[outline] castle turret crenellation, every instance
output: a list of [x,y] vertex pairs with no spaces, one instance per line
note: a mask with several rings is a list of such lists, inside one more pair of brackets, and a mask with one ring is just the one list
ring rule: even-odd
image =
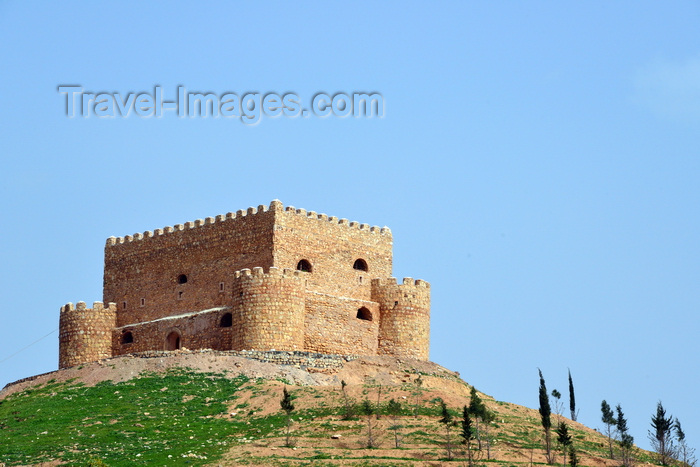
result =
[[430,285],[426,281],[409,278],[404,278],[401,284],[397,284],[395,278],[372,279],[372,299],[379,303],[381,320],[380,324],[378,354],[383,355],[407,356],[427,361],[429,357],[430,305]]
[[117,308],[115,303],[110,303],[105,307],[102,302],[94,302],[92,308],[88,308],[85,302],[80,301],[74,306],[72,302],[61,307],[59,326],[59,369],[111,357],[112,353],[112,331],[116,325],[116,314]]
[[59,363],[61,368],[114,356],[153,350],[197,349],[306,351],[366,355],[391,355],[427,359],[429,352],[430,283],[406,277],[399,283],[392,277],[393,238],[391,229],[285,205],[277,199],[268,204],[123,236],[107,238],[104,254],[103,302],[67,304],[61,308]]
[[270,267],[266,274],[261,266],[235,272],[232,288],[233,301],[232,312],[233,328],[237,330],[234,336],[231,348],[235,350],[304,350],[305,279],[300,271]]

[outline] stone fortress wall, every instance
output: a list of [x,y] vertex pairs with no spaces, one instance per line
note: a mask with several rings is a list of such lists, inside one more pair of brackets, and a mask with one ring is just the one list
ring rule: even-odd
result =
[[59,363],[60,368],[118,355],[155,350],[195,349],[304,351],[344,355],[396,355],[428,360],[429,339],[430,289],[428,282],[406,279],[399,285],[392,277],[392,235],[390,230],[284,206],[277,199],[269,205],[123,237],[110,237],[106,243],[103,299],[106,307],[98,302],[90,310],[81,301],[75,309],[70,303],[61,309]]

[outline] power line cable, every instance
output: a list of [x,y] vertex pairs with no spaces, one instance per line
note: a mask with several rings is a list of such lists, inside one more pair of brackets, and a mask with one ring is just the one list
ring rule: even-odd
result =
[[20,349],[19,350],[0,361],[0,363],[2,363],[17,355],[18,354],[32,346],[46,338],[57,331],[58,331],[58,327],[47,334],[26,346]]

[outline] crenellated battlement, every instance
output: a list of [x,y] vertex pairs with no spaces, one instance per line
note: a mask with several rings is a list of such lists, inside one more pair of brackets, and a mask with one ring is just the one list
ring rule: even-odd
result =
[[429,350],[430,284],[420,279],[392,277],[393,237],[390,229],[284,205],[277,199],[267,204],[125,236],[107,238],[104,254],[103,301],[68,303],[60,308],[59,364],[62,368],[113,356],[152,350],[198,349],[239,350],[245,349],[298,351],[309,350],[327,353],[356,353],[370,355],[391,355],[427,359]]
[[421,279],[414,279],[409,277],[403,278],[401,284],[397,284],[397,279],[393,277],[388,278],[382,278],[372,279],[372,285],[381,287],[396,286],[401,287],[405,286],[410,287],[430,288],[430,284],[428,282]]
[[74,304],[70,302],[61,307],[59,322],[59,369],[112,356],[111,347],[111,335],[116,323],[117,307],[115,303],[110,303],[105,307],[102,302],[94,302],[92,308],[88,308],[87,304],[83,300]]
[[396,278],[372,279],[372,298],[379,303],[381,316],[378,353],[384,355],[403,355],[425,360],[429,358],[429,344],[430,286],[426,281],[409,278],[404,278],[402,282],[397,284]]
[[88,308],[86,302],[82,301],[78,301],[75,305],[71,302],[68,302],[67,304],[60,308],[61,313],[75,311],[86,311],[90,310],[98,312],[105,311],[116,312],[117,308],[116,303],[109,302],[107,307],[104,306],[103,302],[99,301],[93,302],[92,308]]
[[335,216],[329,216],[323,213],[317,213],[314,211],[310,211],[292,206],[288,206],[283,210],[287,213],[292,213],[304,217],[317,220],[323,222],[327,222],[344,226],[361,231],[391,236],[391,230],[387,227],[370,226],[369,224],[361,223],[354,221],[350,221],[344,217],[340,219]]
[[246,210],[239,210],[235,212],[230,212],[212,217],[185,222],[184,224],[176,224],[173,226],[168,226],[151,231],[118,237],[111,236],[106,241],[106,246],[116,246],[133,242],[165,235],[174,234],[196,228],[208,226],[213,224],[233,221],[246,217],[268,212],[276,205],[274,200],[269,207],[265,205],[260,205],[256,208],[251,206]]
[[268,205],[260,205],[256,208],[251,206],[246,210],[242,210],[196,220],[148,231],[118,237],[111,236],[106,241],[106,246],[111,247],[170,234],[174,234],[196,228],[209,226],[218,223],[228,222],[247,217],[269,212],[280,212],[291,213],[311,219],[345,226],[359,231],[391,236],[391,230],[387,227],[371,226],[367,224],[336,217],[296,208],[292,206],[284,207],[281,201],[275,199]]
[[275,267],[270,267],[266,274],[263,267],[256,267],[251,270],[247,268],[234,272],[234,278],[239,279],[269,277],[273,277],[278,278],[282,277],[289,278],[301,278],[304,273],[300,271],[286,268],[282,269]]

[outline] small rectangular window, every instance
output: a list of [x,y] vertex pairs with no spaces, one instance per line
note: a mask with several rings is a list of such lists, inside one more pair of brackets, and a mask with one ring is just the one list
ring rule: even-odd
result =
[[141,298],[141,307],[144,307],[145,305],[145,298]]
[[225,283],[223,282],[222,281],[219,285],[219,292],[224,292],[225,290]]
[[179,300],[183,299],[183,292],[181,291],[179,292],[178,293],[178,298]]
[[126,309],[127,307],[127,302],[125,301],[123,301],[123,309]]

